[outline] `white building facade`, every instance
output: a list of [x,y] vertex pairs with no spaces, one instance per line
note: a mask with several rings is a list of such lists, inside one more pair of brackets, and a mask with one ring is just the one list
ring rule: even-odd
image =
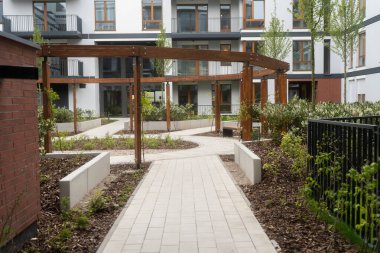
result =
[[[311,78],[310,35],[302,20],[297,20],[292,13],[293,0],[128,0],[64,0],[56,1],[44,0],[36,1],[14,0],[2,0],[3,13],[2,26],[4,30],[25,38],[30,38],[33,32],[34,26],[40,30],[44,38],[55,44],[90,45],[143,45],[154,46],[162,23],[173,47],[254,52],[259,47],[264,28],[269,25],[272,14],[283,20],[293,44],[293,48],[285,60],[291,64],[288,74],[288,95],[289,99],[296,95],[302,98],[311,99]],[[359,0],[365,8],[365,21],[359,37],[359,47],[352,56],[348,73],[347,102],[380,100],[380,47],[376,45],[380,39],[380,0]],[[120,58],[71,58],[69,59],[51,59],[52,75],[58,77],[132,77],[132,59]],[[77,91],[77,107],[92,110],[101,115],[126,116],[129,111],[128,84],[82,84]],[[317,101],[343,102],[343,62],[326,44],[333,43],[331,38],[327,37],[317,43],[315,51],[316,61]],[[176,104],[193,104],[199,114],[211,112],[213,96],[213,82],[180,82],[170,84],[171,100]],[[168,75],[211,75],[240,73],[242,64],[224,62],[174,61]],[[222,114],[237,114],[239,107],[239,80],[222,82]],[[64,106],[72,109],[72,93],[69,84],[52,85],[61,97],[58,106]],[[147,83],[143,87],[154,103],[159,103],[164,94],[161,90],[161,84]],[[143,65],[143,76],[155,76],[153,60],[146,59]],[[274,79],[269,79],[269,101],[274,101]],[[254,80],[257,93],[256,99],[260,100],[260,80]]]

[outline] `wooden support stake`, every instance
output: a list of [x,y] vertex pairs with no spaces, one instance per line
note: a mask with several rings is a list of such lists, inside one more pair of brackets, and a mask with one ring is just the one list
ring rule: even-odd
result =
[[170,86],[168,82],[166,84],[166,97],[165,95],[166,101],[166,117],[167,129],[170,133],[171,127],[171,123],[170,116],[171,118],[170,111]]
[[141,130],[141,111],[142,107],[141,102],[141,70],[142,58],[140,57],[135,57],[133,58],[134,68],[134,107],[135,127],[134,131],[135,139],[135,158],[136,168],[140,168],[141,164],[142,138],[141,140],[142,135]]
[[77,134],[77,109],[76,88],[76,84],[73,84],[73,110],[74,114],[73,112],[74,122],[74,133]]
[[[262,79],[261,82],[261,109],[263,110],[266,106],[268,98],[268,83],[267,79]],[[263,134],[267,134],[267,127],[265,121],[266,121],[264,116],[262,114],[260,118],[261,124],[261,129]]]
[[215,87],[215,130],[218,134],[220,132],[221,128],[221,107],[220,109],[221,103],[221,86],[219,82],[216,82]]
[[277,72],[275,82],[275,103],[277,104],[281,103],[282,104],[287,104],[287,76],[286,74],[281,72]]
[[243,91],[242,96],[243,98],[241,106],[243,106],[241,115],[242,116],[242,120],[241,124],[242,128],[242,140],[244,141],[248,141],[251,139],[252,127],[252,116],[251,112],[252,100],[252,72],[250,66],[249,68],[249,63],[246,63],[244,67],[243,74],[243,80],[242,85]]
[[[42,70],[43,90],[43,115],[45,120],[49,120],[51,117],[51,103],[49,94],[50,90],[50,85],[49,81],[50,69],[47,61],[47,57],[43,58],[42,66]],[[50,153],[52,152],[51,131],[48,130],[45,135],[44,138],[44,148],[46,153]]]
[[134,98],[133,94],[134,92],[132,83],[130,83],[129,88],[129,110],[130,126],[130,130],[133,131],[134,127],[133,128],[134,124],[133,109],[133,96]]

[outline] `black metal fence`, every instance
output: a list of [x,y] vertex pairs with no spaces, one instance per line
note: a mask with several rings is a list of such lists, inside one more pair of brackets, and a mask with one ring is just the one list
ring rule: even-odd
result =
[[380,180],[379,166],[373,170],[368,166],[366,171],[363,167],[379,160],[380,156],[380,116],[365,117],[339,118],[320,120],[309,120],[308,125],[308,149],[311,156],[309,167],[310,172],[312,176],[311,187],[313,196],[319,203],[325,203],[330,212],[343,221],[357,232],[369,246],[373,246],[376,242],[379,234],[380,212],[379,186]]

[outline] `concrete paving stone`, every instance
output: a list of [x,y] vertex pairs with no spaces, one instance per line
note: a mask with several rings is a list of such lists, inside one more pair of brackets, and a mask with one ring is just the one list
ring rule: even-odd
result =
[[218,253],[218,252],[217,248],[199,248],[199,253]]
[[180,231],[180,224],[167,224],[169,225],[165,225],[164,229],[164,233],[179,233]]
[[141,235],[141,234],[145,235],[148,227],[148,224],[134,224],[130,232],[131,235]]
[[163,236],[162,241],[162,245],[179,245],[180,237],[180,233],[164,233]]
[[251,241],[251,237],[250,236],[245,228],[231,228],[231,233],[233,238],[235,242],[244,242]]
[[124,244],[124,241],[109,241],[103,251],[105,253],[117,253],[121,252]]
[[149,228],[163,228],[165,224],[165,218],[163,217],[161,218],[153,218],[151,219],[149,224]]
[[129,229],[117,228],[113,233],[110,239],[112,241],[126,241],[126,240],[128,237],[131,230],[132,229]]
[[149,227],[146,234],[145,239],[148,240],[157,240],[162,239],[163,233],[163,227],[161,228],[153,228]]
[[124,253],[125,251],[125,253],[134,252],[140,252],[141,250],[142,244],[127,244],[122,248],[122,252]]
[[179,251],[179,246],[177,245],[173,246],[173,245],[168,246],[165,245],[161,246],[160,253],[178,253]]
[[160,251],[161,244],[161,240],[144,240],[144,242],[142,246],[141,252],[144,253],[159,253]]
[[133,245],[142,244],[144,240],[145,236],[145,234],[137,235],[131,235],[131,233],[127,239],[126,244],[129,245]]
[[180,233],[180,242],[197,242],[197,234],[195,233]]
[[234,243],[218,243],[217,246],[218,252],[221,253],[237,253],[237,250],[235,246],[234,247]]
[[259,251],[257,251],[255,247],[243,248],[239,248],[238,246],[237,251],[239,253],[262,253]]
[[180,253],[198,253],[198,247],[196,242],[181,242],[180,245]]

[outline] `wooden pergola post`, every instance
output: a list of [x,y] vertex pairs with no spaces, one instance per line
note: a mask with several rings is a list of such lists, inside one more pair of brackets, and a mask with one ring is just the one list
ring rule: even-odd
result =
[[76,103],[77,105],[76,92],[76,84],[73,84],[73,91],[72,89],[73,95],[73,114],[74,120],[73,118],[74,122],[74,133],[77,134],[77,107]]
[[278,71],[276,74],[275,85],[275,103],[278,104],[280,103],[285,105],[286,103],[287,105],[287,75],[283,72]]
[[134,57],[133,59],[134,75],[134,107],[135,127],[134,131],[135,141],[135,159],[136,167],[140,169],[141,161],[141,150],[142,146],[141,133],[141,99],[141,70],[142,58],[140,57]]
[[244,64],[244,66],[242,83],[241,92],[241,98],[242,96],[241,106],[242,107],[244,108],[240,108],[241,112],[242,120],[241,118],[242,134],[242,139],[243,141],[247,141],[251,139],[252,127],[252,116],[251,112],[252,100],[252,74],[251,69],[249,65],[249,62],[248,62]]
[[215,87],[215,130],[218,134],[220,132],[221,128],[221,91],[221,86],[219,82],[217,81],[216,80]]
[[[50,97],[49,93],[50,91],[50,84],[49,80],[50,76],[50,69],[48,63],[47,57],[43,57],[42,68],[42,72],[43,92],[43,115],[45,120],[47,120],[51,118],[51,110],[52,112]],[[46,153],[52,153],[52,149],[51,132],[48,130],[45,135],[44,138],[44,148]]]
[[[268,98],[268,82],[265,76],[261,80],[261,109],[263,110],[266,106]],[[263,134],[267,134],[267,128],[265,122],[265,118],[262,114],[260,118],[261,124],[261,129]]]
[[166,82],[166,94],[165,98],[166,102],[166,119],[167,129],[170,133],[171,127],[171,123],[170,116],[171,118],[170,111],[170,86],[169,82]]
[[133,99],[134,98],[133,94],[134,92],[133,85],[131,82],[129,85],[129,110],[130,130],[133,131],[134,127],[134,126],[133,105],[134,104]]

